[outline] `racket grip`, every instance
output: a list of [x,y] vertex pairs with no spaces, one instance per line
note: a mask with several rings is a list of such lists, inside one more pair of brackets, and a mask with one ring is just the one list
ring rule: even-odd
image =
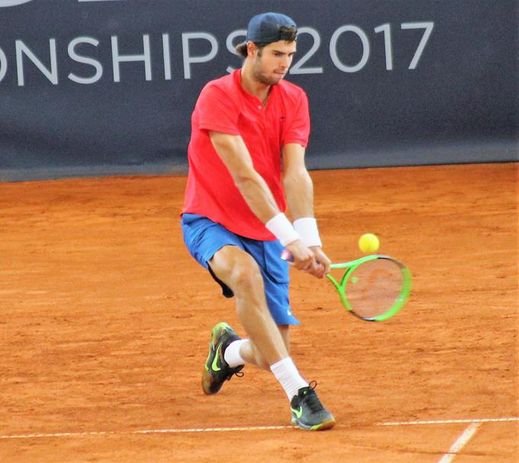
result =
[[284,249],[281,254],[281,259],[290,263],[294,262],[294,259],[292,254],[288,250]]

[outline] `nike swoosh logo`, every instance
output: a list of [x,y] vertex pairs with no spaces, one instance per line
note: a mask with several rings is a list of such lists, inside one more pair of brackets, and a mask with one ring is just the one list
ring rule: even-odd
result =
[[220,355],[221,345],[220,343],[219,345],[212,363],[211,367],[213,371],[220,371],[221,369],[218,364],[218,360]]
[[297,409],[291,408],[291,410],[295,415],[298,419],[302,416],[303,412],[302,407],[300,407]]

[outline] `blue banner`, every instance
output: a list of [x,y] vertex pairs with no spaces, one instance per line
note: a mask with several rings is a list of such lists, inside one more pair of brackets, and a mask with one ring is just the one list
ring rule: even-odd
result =
[[295,0],[275,1],[123,0],[0,0],[0,179],[43,178],[76,175],[181,171],[186,167],[186,150],[190,132],[190,115],[200,89],[206,82],[242,65],[232,49],[243,40],[248,19],[258,12],[273,10],[293,16],[299,27],[298,51],[288,78],[306,89],[311,103],[312,133],[307,162],[311,168],[517,160],[518,123],[517,1],[513,0],[437,0],[385,0],[315,1]]

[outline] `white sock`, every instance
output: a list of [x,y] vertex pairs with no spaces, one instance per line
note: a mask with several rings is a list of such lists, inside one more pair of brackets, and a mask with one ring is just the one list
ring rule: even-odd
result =
[[297,393],[300,388],[308,386],[308,384],[301,376],[295,365],[290,357],[287,357],[269,366],[272,372],[283,388],[289,400],[290,401]]
[[240,354],[240,349],[243,343],[248,342],[248,339],[240,339],[235,341],[228,345],[224,352],[224,359],[231,368],[237,367],[238,366],[246,364],[244,360]]

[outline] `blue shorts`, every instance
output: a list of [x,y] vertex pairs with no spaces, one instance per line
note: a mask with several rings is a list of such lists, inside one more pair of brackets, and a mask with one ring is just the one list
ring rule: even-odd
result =
[[208,263],[219,249],[227,245],[236,246],[245,251],[253,257],[261,270],[263,278],[267,303],[271,314],[275,322],[279,325],[297,325],[301,323],[293,316],[289,302],[289,264],[280,258],[283,248],[278,240],[270,241],[261,241],[250,239],[234,234],[222,226],[201,215],[184,213],[181,218],[184,241],[189,251],[196,261],[210,272],[213,278],[220,284],[224,297],[230,297],[234,295],[231,289],[215,276]]

